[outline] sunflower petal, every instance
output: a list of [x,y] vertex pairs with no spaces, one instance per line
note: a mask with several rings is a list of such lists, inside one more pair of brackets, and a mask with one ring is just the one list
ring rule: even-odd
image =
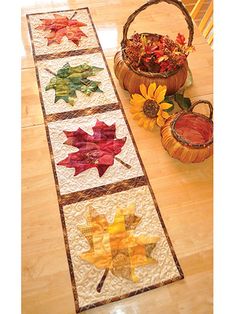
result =
[[148,88],[148,98],[154,98],[154,93],[156,89],[156,83],[154,82],[150,84]]
[[140,91],[144,98],[148,99],[147,89],[145,85],[143,84],[141,84],[140,87]]
[[143,118],[143,114],[140,112],[136,112],[138,113],[133,114],[133,119],[136,120]]
[[137,105],[131,105],[130,108],[130,112],[136,112],[134,111],[138,112],[143,111],[143,105],[139,105],[135,104]]
[[147,129],[149,128],[150,120],[151,119],[145,119],[143,126],[146,130]]
[[145,120],[146,119],[142,118],[138,121],[138,125],[141,127],[142,127]]
[[136,104],[134,100],[134,99],[131,98],[130,100],[130,104],[133,105],[135,105]]
[[141,112],[141,108],[140,108],[137,106],[132,105],[130,108],[130,112],[133,114],[136,113]]
[[164,125],[165,121],[160,114],[157,118],[157,123],[160,127]]
[[140,102],[145,102],[145,99],[142,95],[138,94],[133,94],[131,99],[135,102],[139,103]]
[[158,104],[162,102],[164,100],[167,89],[168,88],[164,85],[165,86],[159,85],[155,92],[154,97],[156,101]]
[[143,107],[143,103],[141,102],[135,102],[135,101],[131,99],[130,102],[131,106],[136,107]]
[[169,114],[168,112],[164,111],[163,112],[162,110],[161,115],[164,119],[168,119],[170,115]]
[[151,130],[152,131],[156,123],[156,119],[154,119],[150,122],[149,126],[149,130]]
[[171,108],[173,105],[169,103],[165,102],[161,103],[159,105],[163,111],[164,110]]

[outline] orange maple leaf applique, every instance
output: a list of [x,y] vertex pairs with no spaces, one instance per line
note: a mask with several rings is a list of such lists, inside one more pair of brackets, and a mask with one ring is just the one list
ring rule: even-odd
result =
[[99,269],[104,269],[105,271],[97,287],[97,291],[101,292],[103,284],[109,271],[115,276],[124,278],[132,281],[136,283],[139,279],[135,273],[135,268],[138,267],[157,263],[157,260],[151,257],[151,253],[155,247],[159,237],[155,236],[135,235],[134,230],[140,222],[142,218],[135,215],[135,205],[132,204],[125,208],[119,208],[117,209],[113,223],[109,224],[105,216],[106,215],[96,213],[95,209],[91,207],[86,218],[87,222],[86,226],[78,226],[79,231],[82,233],[89,243],[90,247],[89,251],[80,254],[80,258],[94,265]]
[[55,43],[60,44],[63,37],[66,36],[67,38],[78,46],[81,38],[83,36],[87,37],[87,36],[79,27],[86,26],[88,25],[75,19],[69,19],[68,17],[59,15],[60,14],[52,14],[54,15],[54,19],[41,19],[42,23],[42,24],[35,28],[39,30],[50,31],[45,37],[46,37],[48,41],[47,45],[52,45],[50,44]]

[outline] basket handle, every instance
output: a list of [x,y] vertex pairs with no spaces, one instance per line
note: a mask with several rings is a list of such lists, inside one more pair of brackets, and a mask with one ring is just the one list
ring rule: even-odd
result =
[[193,22],[189,13],[184,6],[181,1],[177,0],[149,0],[148,2],[143,5],[131,14],[128,18],[123,28],[123,38],[121,42],[121,48],[124,49],[126,45],[127,40],[127,36],[130,25],[134,20],[137,15],[148,7],[154,4],[158,4],[161,2],[165,2],[173,5],[180,9],[184,16],[188,26],[189,34],[188,42],[188,46],[192,45],[194,30]]
[[195,107],[197,105],[201,103],[204,103],[208,105],[210,113],[209,118],[211,120],[212,120],[213,114],[213,107],[211,102],[206,100],[199,100],[195,102],[194,102],[189,109],[189,111],[193,112],[193,110]]

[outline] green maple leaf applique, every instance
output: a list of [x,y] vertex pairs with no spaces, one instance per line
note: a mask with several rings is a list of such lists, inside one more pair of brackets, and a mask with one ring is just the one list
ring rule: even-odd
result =
[[50,81],[45,90],[55,89],[55,104],[58,100],[63,99],[67,103],[74,105],[77,98],[76,91],[79,91],[89,96],[94,92],[104,92],[98,86],[102,83],[99,81],[94,81],[87,78],[91,76],[95,76],[99,72],[103,70],[103,68],[95,67],[96,66],[91,66],[86,63],[79,65],[80,66],[71,67],[69,63],[66,63],[62,68],[58,70],[56,75]]

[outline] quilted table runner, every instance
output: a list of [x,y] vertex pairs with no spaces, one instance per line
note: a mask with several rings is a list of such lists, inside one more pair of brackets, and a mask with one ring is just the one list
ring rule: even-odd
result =
[[57,192],[64,237],[76,309],[77,313],[91,308],[150,290],[183,278],[183,274],[173,249],[136,146],[119,98],[113,82],[88,9],[83,9],[31,14],[27,15],[41,103]]

